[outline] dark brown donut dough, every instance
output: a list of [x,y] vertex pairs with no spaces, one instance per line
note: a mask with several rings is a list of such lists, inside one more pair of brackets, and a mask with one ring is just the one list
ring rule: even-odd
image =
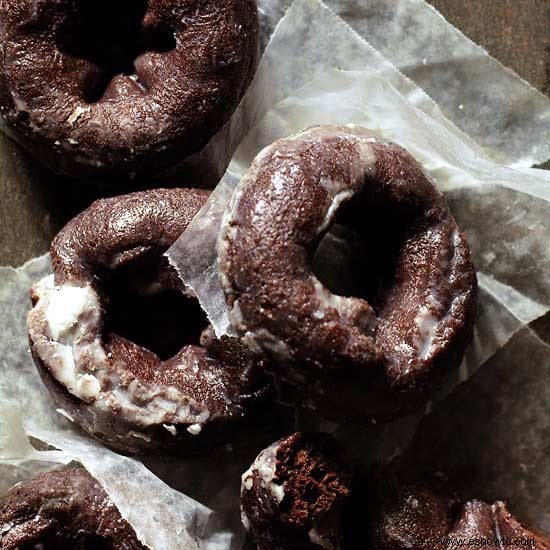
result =
[[351,475],[335,448],[335,442],[325,435],[296,433],[275,443],[260,453],[248,471],[242,476],[241,495],[242,520],[248,534],[249,548],[257,550],[455,550],[466,547],[526,548],[550,550],[550,539],[523,526],[513,517],[503,502],[498,501],[491,505],[478,500],[462,501],[448,495],[444,478],[439,474],[420,482],[406,482],[387,472],[377,470],[365,476]]
[[[477,283],[468,247],[444,199],[414,158],[396,144],[382,140],[366,129],[353,126],[317,126],[271,144],[258,155],[240,183],[227,210],[218,244],[220,275],[234,327],[254,349],[266,351],[272,357],[283,400],[318,410],[327,417],[360,421],[383,420],[403,414],[425,402],[442,381],[444,375],[459,364],[473,332]],[[318,252],[332,228],[351,233],[359,245],[351,259],[351,268],[336,265],[333,270],[352,278],[346,289],[317,275]]]
[[257,10],[254,0],[69,0],[7,0],[0,3],[0,112],[7,133],[56,172],[86,179],[106,181],[158,173],[202,148],[228,120],[242,97],[253,75],[258,53],[258,31]]
[[527,547],[542,550],[550,550],[550,539],[531,531],[523,526],[512,516],[503,502],[498,501],[492,505],[476,500],[463,503],[443,495],[441,484],[434,480],[415,484],[403,484],[395,479],[376,480],[370,487],[366,504],[367,514],[364,544],[371,550],[457,550],[468,546],[468,541],[477,540],[471,547],[521,548]]
[[145,550],[145,546],[140,543],[133,528],[123,519],[115,505],[97,481],[81,468],[72,468],[39,475],[33,479],[13,488],[0,498],[0,549],[5,550],[29,550],[34,549],[53,550]]
[[260,453],[248,471],[243,474],[241,488],[241,513],[243,524],[251,540],[259,550],[291,550],[340,549],[343,543],[343,527],[346,505],[350,498],[351,473],[343,464],[333,440],[324,434],[312,434],[296,433],[274,443]]
[[[217,340],[194,296],[183,296],[178,277],[162,255],[187,226],[209,195],[206,191],[191,189],[157,189],[97,201],[66,225],[53,241],[51,249],[54,273],[31,288],[33,307],[28,316],[29,340],[35,362],[58,407],[88,433],[115,449],[131,453],[159,448],[193,451],[226,442],[241,430],[245,421],[256,416],[270,389],[260,363],[239,340],[226,337]],[[160,342],[169,341],[169,330],[164,328],[165,317],[170,317],[170,302],[176,302],[175,334],[189,337],[178,341],[161,357],[140,343],[124,337],[127,323],[133,320],[147,332],[157,330]],[[135,306],[134,301],[153,299],[167,295],[158,308],[157,317]],[[119,305],[122,321],[117,322],[114,313],[116,300],[131,284],[138,290]],[[109,280],[122,272],[118,286]],[[189,304],[193,306],[189,311],[179,312]]]

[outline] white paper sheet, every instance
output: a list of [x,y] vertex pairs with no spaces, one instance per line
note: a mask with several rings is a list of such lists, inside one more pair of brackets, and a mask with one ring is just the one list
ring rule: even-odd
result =
[[459,30],[445,20],[443,16],[424,0],[326,0],[326,4],[339,15],[360,35],[405,75],[411,79],[437,103],[443,114],[478,143],[495,159],[519,167],[528,167],[550,160],[550,108],[548,98],[487,53],[482,47],[474,43]]

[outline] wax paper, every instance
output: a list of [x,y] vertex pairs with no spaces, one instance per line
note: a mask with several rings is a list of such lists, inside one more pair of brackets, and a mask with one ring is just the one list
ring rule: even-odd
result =
[[[496,164],[460,138],[447,120],[442,124],[412,105],[386,80],[378,72],[330,69],[271,109],[243,141],[235,153],[227,172],[206,205],[169,252],[185,283],[195,291],[219,334],[233,334],[218,276],[216,242],[223,212],[235,186],[257,152],[277,138],[291,134],[313,123],[358,124],[369,128],[386,138],[396,141],[412,153],[424,166],[445,195],[460,226],[466,233],[477,269],[480,290],[474,339],[459,370],[447,382],[441,396],[467,378],[525,325],[548,312],[550,308],[550,249],[547,245],[550,238],[550,174],[540,170],[516,170]],[[420,417],[413,415],[389,427],[360,430],[324,423],[320,426],[349,442],[353,441],[358,455],[375,459],[389,458],[403,447]],[[306,419],[304,426],[312,427],[311,419]]]
[[442,112],[497,160],[517,166],[529,167],[550,160],[550,141],[549,134],[550,114],[548,98],[499,62],[444,19],[433,7],[423,0],[326,0],[327,4],[389,61],[427,93],[438,105]]
[[[223,204],[255,152],[270,139],[312,123],[355,118],[407,146],[427,167],[445,191],[459,222],[466,230],[478,264],[482,295],[476,339],[460,374],[463,379],[511,338],[523,334],[525,324],[548,310],[547,282],[548,260],[544,247],[548,237],[547,177],[537,171],[523,170],[520,182],[517,173],[491,163],[492,157],[522,168],[547,159],[548,140],[541,134],[548,119],[548,101],[515,75],[506,70],[437,15],[424,2],[403,0],[327,0],[344,19],[316,0],[258,0],[263,58],[251,89],[229,123],[200,154],[187,163],[197,183],[215,183],[224,172],[241,140],[248,135],[207,207],[190,232],[200,253],[188,262],[185,237],[171,258],[185,272],[188,263],[196,275],[190,279],[219,330],[223,332],[223,298],[212,285],[216,276],[211,250]],[[0,492],[38,473],[79,461],[100,481],[143,542],[154,549],[240,548],[244,539],[238,516],[239,476],[259,450],[252,441],[246,449],[227,448],[206,459],[152,457],[140,460],[119,456],[81,434],[60,411],[56,411],[38,377],[28,351],[24,321],[29,306],[28,287],[49,271],[49,259],[43,256],[18,269],[0,269],[0,289],[2,370],[0,374]],[[372,458],[394,456],[420,421],[421,415],[404,418],[400,424],[364,434],[361,448],[372,448]],[[357,435],[338,425],[319,426],[318,419],[300,418],[300,424],[330,430],[343,439]],[[415,150],[406,144],[424,135],[427,126],[439,130],[435,157],[433,143],[419,139]],[[329,96],[334,114],[319,111],[320,120],[313,116],[317,101],[324,103]],[[357,108],[357,98],[377,100],[372,112]],[[480,215],[490,218],[483,231],[478,223]],[[414,19],[416,33],[404,33]],[[402,124],[415,129],[406,137]],[[463,86],[464,71],[468,71],[469,85]],[[172,177],[181,184],[181,175],[176,170]],[[392,121],[376,127],[380,118]],[[504,99],[493,102],[492,94]]]
[[[258,0],[262,50],[271,41],[257,73],[253,89],[247,96],[233,118],[202,152],[187,160],[176,170],[164,175],[170,181],[181,181],[182,176],[205,185],[217,182],[223,173],[235,148],[246,133],[265,113],[268,108],[291,93],[328,67],[351,69],[373,68],[381,73],[413,104],[438,119],[444,116],[456,123],[455,131],[462,130],[462,138],[479,144],[491,158],[518,167],[528,167],[550,160],[550,111],[548,98],[499,62],[446,21],[433,7],[423,0],[280,0]],[[286,11],[286,22],[276,28]]]
[[409,448],[392,464],[406,476],[418,477],[425,472],[442,471],[449,479],[450,489],[465,499],[478,498],[489,502],[499,499],[507,501],[513,513],[525,523],[545,534],[550,534],[550,444],[548,436],[550,425],[548,410],[550,399],[550,346],[531,327],[524,327],[479,370],[446,399],[439,402],[431,413],[423,419]]

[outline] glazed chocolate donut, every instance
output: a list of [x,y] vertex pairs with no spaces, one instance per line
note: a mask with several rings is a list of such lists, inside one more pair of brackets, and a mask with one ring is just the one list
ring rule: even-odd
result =
[[34,306],[28,316],[29,339],[35,363],[61,411],[91,435],[117,450],[133,453],[156,448],[198,450],[228,439],[270,392],[261,364],[237,338],[216,339],[193,295],[184,296],[178,278],[163,254],[186,227],[208,196],[208,192],[194,189],[160,189],[99,200],[67,224],[55,238],[51,247],[54,275],[46,277],[30,290]]
[[115,505],[99,483],[82,468],[72,468],[42,474],[27,482],[13,488],[0,498],[0,547],[4,550],[34,549],[53,550],[135,550],[145,550],[145,546],[140,543],[133,528],[123,519]]
[[[366,129],[352,126],[317,126],[271,144],[258,155],[240,183],[227,210],[218,243],[220,277],[230,311],[231,320],[238,333],[244,336],[252,349],[264,350],[272,357],[284,400],[314,408],[327,417],[360,421],[384,420],[416,408],[429,397],[445,373],[459,364],[473,332],[476,297],[476,277],[468,247],[444,199],[413,157],[396,144],[382,140]],[[329,265],[346,246],[353,246],[347,260],[350,265]],[[333,242],[330,255],[323,258],[329,237]],[[331,281],[330,271],[341,277]]]
[[455,499],[443,496],[439,488],[434,487],[433,483],[397,484],[395,480],[375,483],[367,499],[366,540],[362,541],[370,550],[457,550],[464,547],[472,540],[478,541],[468,545],[477,547],[522,548],[528,547],[543,550],[550,550],[550,539],[523,527],[511,514],[503,502],[498,501],[491,505],[478,500],[474,500],[462,503]]
[[347,503],[350,499],[351,473],[343,464],[333,440],[324,434],[310,434],[296,433],[274,443],[260,453],[248,471],[243,474],[241,488],[241,517],[248,534],[258,550],[291,550],[340,549],[343,543],[343,523]]
[[8,134],[56,172],[86,179],[111,180],[159,173],[202,148],[228,120],[242,97],[253,75],[258,53],[258,31],[257,10],[254,0],[138,0],[110,2],[106,0],[7,0],[0,3],[1,50],[0,55],[0,113]]

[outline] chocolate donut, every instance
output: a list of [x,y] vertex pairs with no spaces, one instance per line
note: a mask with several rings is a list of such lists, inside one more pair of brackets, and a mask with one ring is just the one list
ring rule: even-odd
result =
[[550,539],[531,531],[520,524],[511,514],[504,503],[499,501],[490,504],[477,500],[462,503],[457,500],[442,495],[441,488],[436,488],[432,482],[427,483],[401,484],[394,479],[376,483],[367,499],[367,516],[366,539],[362,542],[371,550],[457,550],[465,546],[511,548],[535,548],[539,550],[550,550]]
[[83,468],[72,468],[39,475],[33,479],[9,490],[0,500],[0,547],[4,550],[34,549],[53,550],[109,550],[145,550],[145,546],[140,543],[133,528],[123,519],[114,503],[96,480],[89,475]]
[[155,448],[200,450],[217,442],[226,442],[246,419],[256,414],[256,407],[269,394],[269,386],[260,361],[236,338],[216,338],[195,297],[183,294],[180,281],[163,254],[187,226],[209,195],[206,191],[191,189],[160,189],[99,200],[67,224],[55,238],[51,248],[54,275],[44,278],[31,289],[33,308],[27,317],[31,350],[37,366],[61,411],[91,435],[117,450],[133,453]]
[[351,475],[331,437],[324,434],[295,434],[274,443],[260,453],[247,472],[243,473],[241,488],[241,517],[248,535],[249,548],[257,550],[387,550],[456,550],[465,546],[484,546],[522,548],[527,546],[541,550],[550,550],[550,539],[523,526],[511,514],[504,503],[500,501],[490,504],[477,500],[462,501],[455,497],[449,497],[442,476],[434,476],[419,482],[404,482],[389,472],[374,471],[365,476]]
[[56,172],[81,178],[105,181],[158,173],[202,148],[228,120],[242,97],[253,75],[258,53],[258,31],[257,10],[254,0],[119,0],[112,2],[105,0],[7,0],[0,3],[0,111],[7,133]]
[[[399,146],[379,138],[366,129],[354,126],[317,126],[273,143],[258,154],[237,188],[227,210],[218,242],[220,276],[234,328],[245,337],[251,348],[266,351],[274,361],[273,369],[281,387],[283,400],[313,408],[327,417],[360,421],[383,420],[408,412],[427,400],[447,372],[459,364],[473,332],[477,282],[468,247],[443,197],[414,158]],[[352,249],[338,264],[334,261],[348,246]]]
[[403,483],[395,478],[385,475],[377,475],[368,481],[363,494],[366,494],[363,503],[367,513],[363,521],[366,526],[364,530],[367,547],[379,550],[385,549],[390,550],[407,547],[415,549],[438,550],[446,548],[444,540],[453,527],[458,512],[459,502],[446,497],[440,482],[435,479],[425,483]]
[[310,434],[296,433],[274,443],[260,453],[248,471],[243,474],[241,488],[241,517],[248,534],[258,550],[292,550],[339,549],[343,543],[343,522],[347,503],[350,499],[351,473],[342,463],[333,440],[324,434]]

